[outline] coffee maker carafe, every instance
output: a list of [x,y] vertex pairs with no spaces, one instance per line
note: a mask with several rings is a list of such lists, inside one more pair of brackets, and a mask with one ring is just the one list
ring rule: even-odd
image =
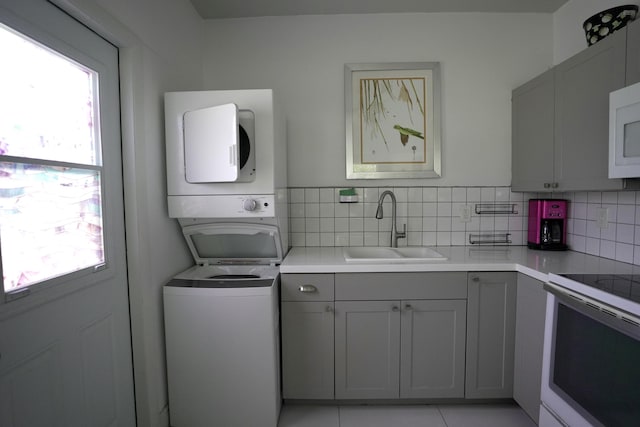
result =
[[565,250],[568,248],[566,242],[567,201],[560,199],[529,199],[529,206],[528,231],[528,240],[527,244],[529,248],[547,250]]

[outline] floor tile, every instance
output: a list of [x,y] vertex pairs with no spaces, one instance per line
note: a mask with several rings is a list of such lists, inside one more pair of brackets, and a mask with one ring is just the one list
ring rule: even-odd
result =
[[338,406],[323,406],[301,405],[283,405],[281,412],[278,427],[340,427]]
[[340,422],[340,427],[443,427],[447,427],[436,406],[418,405],[376,406],[373,405],[369,406],[342,406],[339,408]]
[[494,405],[496,404],[486,405],[478,404],[476,405],[439,405],[438,407],[446,422],[447,427],[535,427],[535,423],[516,405]]

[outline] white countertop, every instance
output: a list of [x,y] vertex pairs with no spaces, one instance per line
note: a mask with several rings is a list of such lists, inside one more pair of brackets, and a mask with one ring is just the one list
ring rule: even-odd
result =
[[462,271],[516,271],[545,282],[548,273],[640,274],[640,266],[633,265],[582,253],[570,251],[548,251],[532,250],[524,246],[494,246],[490,247],[450,246],[436,246],[431,247],[448,258],[445,260],[410,262],[346,262],[344,256],[342,247],[295,247],[291,249],[280,266],[280,273],[338,273],[371,272]]

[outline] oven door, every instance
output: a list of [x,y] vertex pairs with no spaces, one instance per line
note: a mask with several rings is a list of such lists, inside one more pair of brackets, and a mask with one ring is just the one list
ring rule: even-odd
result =
[[637,319],[626,315],[624,320],[618,316],[617,310],[577,294],[568,293],[556,286],[547,284],[544,289],[548,291],[547,303],[541,398],[543,406],[558,418],[561,423],[570,426],[637,426],[640,419],[640,394],[637,389],[640,382],[640,324],[633,324]]

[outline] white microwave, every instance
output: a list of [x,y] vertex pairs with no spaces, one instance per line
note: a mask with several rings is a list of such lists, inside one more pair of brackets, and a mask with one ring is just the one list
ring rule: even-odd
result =
[[635,178],[640,177],[640,82],[610,93],[609,124],[609,159],[608,178]]

